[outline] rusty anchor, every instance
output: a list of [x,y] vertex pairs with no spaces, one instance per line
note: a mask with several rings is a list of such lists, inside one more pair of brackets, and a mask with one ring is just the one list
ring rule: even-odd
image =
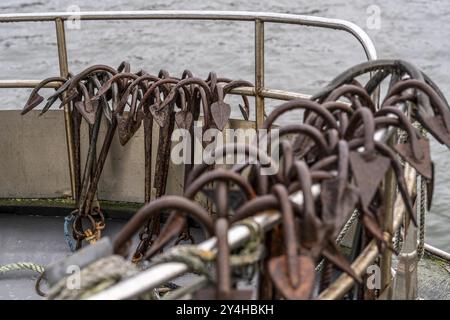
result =
[[283,237],[286,253],[281,256],[270,258],[268,265],[269,274],[276,287],[285,298],[298,300],[303,299],[308,299],[311,295],[314,283],[314,261],[308,255],[299,255],[297,244],[297,235],[294,226],[295,226],[294,215],[288,196],[287,190],[282,185],[275,185],[272,189],[279,202],[280,209],[282,214]]
[[346,132],[346,138],[350,138],[359,122],[362,121],[364,130],[364,152],[350,151],[350,166],[358,188],[360,189],[360,196],[361,204],[364,210],[367,210],[370,203],[376,192],[378,187],[383,179],[385,174],[389,168],[389,159],[375,152],[375,140],[374,142],[375,125],[372,113],[368,108],[359,108],[354,114],[350,120],[350,122]]

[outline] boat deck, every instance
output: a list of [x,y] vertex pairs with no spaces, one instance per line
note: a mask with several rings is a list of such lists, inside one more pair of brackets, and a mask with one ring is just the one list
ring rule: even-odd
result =
[[[64,240],[63,229],[64,217],[60,216],[29,216],[0,213],[0,265],[21,262],[30,262],[44,266],[61,259],[71,254]],[[0,300],[43,299],[35,291],[34,287],[38,276],[36,272],[25,270],[19,271],[12,271],[5,273],[0,273]],[[103,235],[113,237],[120,229],[125,224],[126,220],[117,219],[111,220],[107,220],[107,226],[104,231]],[[173,283],[181,286],[192,281],[196,276],[189,274],[178,278]],[[194,238],[201,242],[203,237],[199,229],[194,228],[192,231]],[[41,289],[45,292],[47,288],[44,281]],[[137,237],[136,237],[132,246],[134,249],[137,244]]]
[[[45,266],[70,254],[63,236],[63,216],[29,216],[9,214],[0,214],[0,265],[16,262],[31,262]],[[419,298],[424,299],[450,299],[450,266],[447,262],[426,254],[419,264]],[[34,272],[25,270],[26,271],[13,271],[0,275],[0,299],[42,299],[33,289],[38,275]],[[116,219],[107,221],[107,226],[104,235],[113,235],[124,225],[125,220]],[[192,281],[192,274],[178,279],[174,282],[181,285]],[[198,230],[194,230],[194,236],[201,237]],[[43,284],[43,290],[47,289]]]

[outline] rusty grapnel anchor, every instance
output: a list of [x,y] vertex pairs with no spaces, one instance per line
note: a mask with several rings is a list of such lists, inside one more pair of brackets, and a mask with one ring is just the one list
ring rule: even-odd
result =
[[[408,192],[401,158],[426,180],[432,191],[434,181],[429,142],[416,127],[418,123],[440,142],[450,147],[450,108],[445,98],[428,76],[407,62],[399,60],[377,60],[358,65],[344,72],[310,99],[295,99],[279,105],[266,118],[257,139],[248,144],[231,143],[219,146],[209,153],[202,164],[185,164],[184,195],[165,195],[169,164],[170,138],[175,126],[192,134],[195,123],[203,113],[205,129],[223,130],[227,125],[232,107],[224,100],[233,88],[252,85],[244,80],[232,81],[212,73],[203,81],[186,69],[179,79],[162,70],[156,77],[142,71],[132,74],[126,64],[114,71],[103,67],[92,68],[68,79],[52,78],[62,84],[47,104],[61,98],[75,103],[74,115],[91,123],[90,144],[96,144],[98,114],[111,114],[108,130],[112,139],[116,126],[122,145],[130,140],[143,121],[145,134],[145,204],[114,238],[114,253],[138,261],[150,261],[171,251],[167,247],[182,240],[194,240],[190,234],[190,219],[197,221],[208,237],[216,236],[218,250],[195,256],[208,276],[208,290],[198,290],[197,298],[230,299],[249,295],[237,287],[241,278],[236,261],[243,261],[258,268],[255,278],[258,283],[256,299],[315,299],[325,290],[329,289],[336,274],[346,273],[359,285],[364,279],[352,267],[352,263],[370,241],[375,240],[380,251],[393,250],[392,235],[385,228],[385,209],[389,200],[383,189],[388,171],[392,172],[409,221],[416,225],[413,210],[417,196]],[[80,227],[83,217],[95,225],[101,212],[98,206],[94,206],[97,177],[100,173],[111,141],[105,140],[100,157],[92,156],[92,164],[86,163],[74,228],[77,241],[86,233]],[[241,251],[229,247],[228,230],[238,224],[249,224],[253,216],[272,210],[280,213],[280,223],[261,237],[251,237],[262,253],[249,257],[248,242]],[[359,213],[350,256],[344,254],[336,239],[356,209]],[[152,185],[152,130],[155,123],[160,130],[155,178]],[[43,101],[36,88],[23,111],[29,111]],[[226,167],[215,167],[218,160],[230,155],[243,161]],[[274,125],[280,117],[288,114],[299,119],[297,123]],[[387,95],[377,104],[372,97],[387,82]],[[251,108],[247,98],[243,96],[244,105],[239,107],[244,119],[248,119]],[[212,203],[215,214],[195,196],[204,193]],[[364,297],[365,288],[358,285],[349,297]],[[396,129],[404,130],[406,141],[395,142]],[[258,145],[264,138],[271,141],[270,152]],[[130,248],[132,237],[139,233],[138,248]],[[161,226],[160,216],[169,212],[168,220]],[[263,170],[266,166],[278,168],[269,174]],[[150,196],[153,184],[156,191],[156,199]],[[365,75],[370,73],[375,75],[364,83]],[[322,260],[324,268],[316,268]],[[273,139],[275,131],[279,139]],[[319,186],[320,193],[313,192]]]
[[[39,89],[51,81],[61,82],[61,86],[48,99],[40,114],[44,114],[59,98],[61,102],[60,107],[66,104],[73,105],[71,114],[73,123],[75,152],[75,187],[77,196],[77,207],[65,220],[64,232],[69,248],[73,251],[81,247],[83,240],[93,243],[99,239],[105,226],[105,220],[99,205],[95,198],[96,188],[107,154],[112,136],[115,123],[112,113],[115,106],[115,99],[110,98],[102,98],[99,102],[92,99],[96,91],[100,89],[103,83],[122,70],[123,63],[117,70],[108,66],[100,65],[92,66],[75,75],[69,74],[68,79],[58,78],[51,78],[43,80],[32,92],[21,114],[26,114],[44,100],[38,93]],[[89,147],[83,174],[81,178],[80,138],[80,130],[82,118],[89,124]],[[108,120],[108,130],[112,132],[106,136],[98,159],[96,153],[97,140],[103,114]],[[83,222],[88,222],[88,227],[83,226]],[[120,88],[115,88],[116,93]]]

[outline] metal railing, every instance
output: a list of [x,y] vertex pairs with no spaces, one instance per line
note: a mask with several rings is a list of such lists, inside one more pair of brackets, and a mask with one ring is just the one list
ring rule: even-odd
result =
[[[204,20],[247,21],[254,23],[255,31],[255,47],[254,51],[255,63],[255,88],[246,88],[233,92],[255,96],[256,118],[256,126],[260,127],[264,120],[264,98],[280,98],[289,99],[292,95],[284,91],[265,89],[264,58],[265,54],[264,43],[264,23],[278,23],[299,25],[341,30],[345,31],[353,35],[360,42],[369,61],[377,58],[376,50],[369,36],[358,26],[350,22],[343,20],[301,15],[257,12],[211,11],[99,11],[97,12],[86,12],[24,13],[0,14],[0,23],[15,22],[31,22],[46,21],[55,23],[60,74],[63,77],[67,77],[69,70],[66,43],[64,21],[76,18],[82,20]],[[64,105],[64,112],[66,139],[69,162],[72,197],[76,199],[74,156],[74,146],[72,136],[71,111],[69,105]],[[33,87],[38,83],[32,80],[7,80],[0,81],[0,88]]]

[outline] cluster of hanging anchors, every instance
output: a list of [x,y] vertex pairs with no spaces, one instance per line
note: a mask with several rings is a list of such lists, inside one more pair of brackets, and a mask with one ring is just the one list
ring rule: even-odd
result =
[[[108,153],[116,131],[121,144],[125,145],[133,136],[143,123],[144,127],[145,177],[145,202],[150,202],[152,195],[152,135],[153,127],[159,128],[159,138],[157,149],[155,175],[153,182],[156,199],[165,193],[170,159],[171,135],[175,126],[192,131],[195,123],[203,113],[204,129],[215,128],[222,130],[226,125],[231,113],[231,106],[223,100],[233,88],[244,86],[253,86],[250,82],[218,77],[212,71],[206,80],[195,77],[189,70],[185,70],[180,78],[171,76],[167,71],[161,70],[157,77],[142,70],[135,73],[130,73],[130,65],[123,61],[117,69],[104,65],[95,65],[87,68],[76,75],[69,74],[69,78],[53,77],[43,80],[32,92],[22,112],[24,115],[45,100],[38,92],[49,83],[60,82],[61,86],[50,96],[40,114],[44,114],[59,98],[61,102],[60,107],[67,104],[72,104],[72,118],[75,166],[75,189],[77,208],[66,218],[65,229],[66,240],[72,251],[81,248],[83,240],[92,243],[99,239],[105,226],[105,219],[96,198],[97,188]],[[84,170],[81,170],[80,139],[81,123],[83,119],[89,124],[89,145]],[[107,122],[107,129],[99,156],[96,153],[101,123],[104,118]],[[243,95],[243,105],[238,105],[245,120],[249,117],[249,102],[247,97]],[[155,233],[159,232],[159,221],[153,221],[152,226]],[[83,222],[87,223],[88,227],[83,227]]]
[[[203,110],[205,127],[223,129],[228,121],[232,109],[223,99],[233,88],[253,85],[245,81],[233,81],[210,74],[206,82],[185,71],[180,79],[172,77],[162,70],[157,78],[144,72],[130,73],[128,64],[122,64],[117,70],[104,66],[94,66],[69,79],[49,78],[33,91],[24,109],[24,114],[44,100],[37,92],[48,81],[59,81],[63,84],[48,100],[43,113],[59,98],[65,103],[74,103],[73,118],[76,133],[83,117],[90,125],[90,147],[80,188],[80,195],[72,229],[78,244],[89,235],[80,229],[82,219],[90,219],[94,236],[105,226],[99,206],[93,206],[97,184],[116,127],[122,144],[126,143],[144,121],[146,158],[145,167],[146,205],[137,212],[114,239],[114,253],[128,257],[131,240],[138,231],[140,242],[132,255],[134,261],[151,260],[173,241],[191,240],[191,218],[199,223],[207,235],[217,237],[216,274],[212,297],[222,299],[241,297],[230,263],[231,250],[228,244],[228,232],[230,227],[264,211],[275,210],[281,213],[281,224],[268,233],[262,243],[264,254],[258,265],[258,298],[310,299],[329,286],[333,271],[345,272],[361,284],[362,278],[352,270],[351,262],[372,238],[376,240],[380,250],[393,250],[391,242],[386,240],[383,215],[387,200],[383,188],[384,179],[390,169],[395,175],[399,192],[411,221],[415,224],[414,199],[408,192],[401,158],[412,166],[426,180],[430,206],[433,189],[433,165],[431,161],[429,142],[413,123],[425,128],[437,141],[450,147],[450,109],[445,97],[428,76],[407,62],[396,60],[377,60],[358,65],[344,72],[310,99],[295,99],[279,105],[265,119],[261,129],[278,130],[280,155],[278,172],[272,175],[262,174],[263,164],[276,160],[254,145],[223,145],[209,155],[216,160],[225,153],[246,155],[247,162],[216,169],[211,161],[195,166],[186,165],[184,195],[164,195],[167,175],[171,133],[176,125],[193,131],[193,123]],[[360,227],[349,258],[342,253],[335,240],[353,210],[358,210]],[[154,183],[157,190],[155,200],[150,200],[151,154],[151,135],[153,120],[159,127],[160,133]],[[109,121],[108,131],[99,158],[95,156],[98,128],[103,114]],[[406,141],[376,139],[376,133],[393,127],[401,129],[407,137]],[[285,125],[275,125],[282,115],[303,110],[303,121]],[[202,192],[213,204],[214,216],[195,198]],[[244,105],[239,107],[244,118],[248,121],[250,108],[247,98],[243,96]],[[378,103],[375,98],[385,83],[388,91]],[[166,222],[160,230],[160,216],[170,212]],[[316,266],[323,258],[325,262],[320,278]],[[302,194],[302,204],[295,202],[294,194]],[[320,186],[320,193],[313,192],[313,185]],[[360,79],[372,74],[366,84]],[[124,110],[128,104],[129,112],[125,115]]]

